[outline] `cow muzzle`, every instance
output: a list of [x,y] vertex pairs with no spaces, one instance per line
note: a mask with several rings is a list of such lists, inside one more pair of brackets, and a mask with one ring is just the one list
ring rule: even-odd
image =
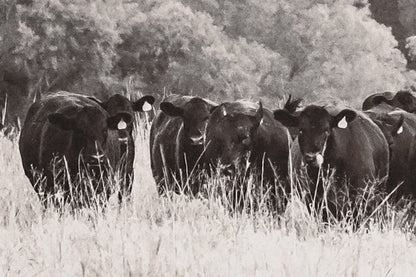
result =
[[128,144],[128,137],[119,137],[118,139],[121,144]]
[[203,145],[204,143],[204,135],[199,135],[201,136],[194,136],[190,137],[191,144],[194,145]]
[[98,154],[90,155],[88,161],[87,159],[87,164],[89,164],[91,166],[98,166],[104,163],[105,159],[105,155],[100,153],[96,153]]
[[320,153],[307,153],[304,155],[304,159],[305,161],[308,165],[312,165],[317,167],[321,167],[324,161],[324,158],[322,154]]

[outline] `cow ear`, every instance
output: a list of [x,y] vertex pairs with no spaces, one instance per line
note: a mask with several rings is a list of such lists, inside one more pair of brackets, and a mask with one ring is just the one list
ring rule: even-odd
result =
[[406,91],[400,91],[396,94],[395,99],[396,97],[397,101],[403,105],[408,105],[412,103],[413,99],[413,98],[410,92]]
[[403,125],[404,121],[404,116],[405,115],[401,114],[399,119],[393,124],[391,132],[393,136],[396,136],[401,134],[401,132],[402,134],[404,129]]
[[356,115],[356,112],[352,110],[348,109],[345,109],[340,112],[340,113],[333,117],[332,116],[331,124],[331,128],[337,127],[343,129],[347,128],[348,124],[355,119]]
[[184,115],[184,111],[183,109],[176,106],[169,102],[162,102],[160,105],[160,109],[166,114],[170,116],[176,117],[178,116],[182,117]]
[[132,103],[132,109],[135,111],[141,112],[145,111],[150,111],[152,108],[153,103],[154,105],[155,99],[154,97],[150,95],[145,95],[147,96],[144,96],[138,100]]
[[103,108],[106,109],[107,107],[107,102],[103,102],[101,101],[97,98],[93,96],[88,96],[87,98],[93,101],[98,104]]
[[120,112],[115,115],[107,119],[107,124],[110,129],[117,130],[122,130],[126,129],[128,125],[132,122],[132,116],[128,113],[124,112]]
[[384,103],[391,104],[391,100],[388,100],[385,96],[379,95],[377,96],[376,96],[372,99],[372,103],[377,106],[378,105],[384,102]]
[[297,116],[293,115],[289,112],[288,111],[283,109],[279,109],[274,111],[274,118],[287,127],[296,127],[299,125],[299,121]]
[[49,122],[55,125],[64,130],[73,130],[76,126],[76,122],[72,119],[60,113],[54,113],[49,115],[48,114],[48,118]]
[[293,112],[294,114],[299,107],[300,107],[300,103],[301,103],[303,99],[302,98],[298,98],[298,99],[292,101],[292,96],[290,93],[288,99],[286,102],[284,106],[284,109],[293,114]]

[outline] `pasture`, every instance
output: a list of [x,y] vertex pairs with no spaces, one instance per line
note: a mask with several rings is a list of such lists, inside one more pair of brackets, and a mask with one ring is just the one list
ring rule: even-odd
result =
[[[214,194],[196,198],[179,195],[164,198],[157,195],[149,164],[148,129],[143,128],[145,123],[141,120],[135,136],[136,156],[134,165],[135,175],[132,200],[119,206],[117,197],[112,197],[109,204],[101,210],[86,208],[72,212],[64,207],[60,210],[51,207],[43,209],[23,171],[16,138],[11,140],[0,135],[0,154],[0,276],[414,276],[416,265],[415,221],[411,217],[411,203],[398,208],[385,202],[371,218],[363,217],[362,227],[356,229],[346,220],[338,220],[327,226],[316,216],[309,214],[304,203],[297,194],[289,195],[287,209],[279,215],[273,215],[266,209],[259,209],[246,212],[232,212],[220,197]],[[222,181],[210,179],[208,186]]]

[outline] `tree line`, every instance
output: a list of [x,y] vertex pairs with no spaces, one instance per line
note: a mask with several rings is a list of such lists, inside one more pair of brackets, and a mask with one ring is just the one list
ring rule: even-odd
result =
[[396,20],[381,22],[389,16],[381,16],[377,11],[375,1],[339,0],[242,0],[138,0],[134,1],[102,0],[93,1],[77,0],[3,0],[0,4],[0,102],[4,103],[6,95],[8,100],[7,121],[12,122],[18,117],[23,117],[29,104],[37,97],[54,91],[63,90],[91,95],[104,99],[114,93],[133,92],[133,97],[139,97],[136,92],[162,97],[166,92],[197,95],[220,101],[245,98],[273,105],[287,93],[310,100],[331,96],[342,98],[354,105],[360,103],[365,96],[376,91],[397,90],[412,86],[416,77],[410,65],[416,46],[416,42],[412,39],[416,7],[411,0],[395,0],[397,9],[390,9],[392,18],[396,17],[405,30],[398,39]]

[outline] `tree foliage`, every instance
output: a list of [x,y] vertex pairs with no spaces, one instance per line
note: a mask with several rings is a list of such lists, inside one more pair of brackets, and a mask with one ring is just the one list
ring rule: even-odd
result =
[[[382,90],[397,90],[414,82],[414,72],[406,70],[406,60],[397,48],[397,43],[389,28],[373,20],[366,1],[316,0],[268,0],[264,1],[246,0],[140,0],[123,2],[115,0],[100,1],[66,0],[44,0],[20,1],[4,0],[0,5],[0,46],[1,70],[0,89],[2,97],[7,93],[19,116],[24,115],[23,102],[29,103],[36,94],[64,89],[80,93],[91,94],[103,98],[112,93],[123,91],[128,82],[135,90],[160,96],[166,91],[204,96],[219,101],[248,98],[254,101],[261,99],[271,106],[285,94],[290,93],[308,100],[331,96],[346,99],[356,106],[368,94]],[[410,1],[399,0],[399,7],[410,6]],[[405,17],[410,22],[402,24],[410,27],[413,14]],[[414,43],[408,43],[409,50],[414,49]]]

